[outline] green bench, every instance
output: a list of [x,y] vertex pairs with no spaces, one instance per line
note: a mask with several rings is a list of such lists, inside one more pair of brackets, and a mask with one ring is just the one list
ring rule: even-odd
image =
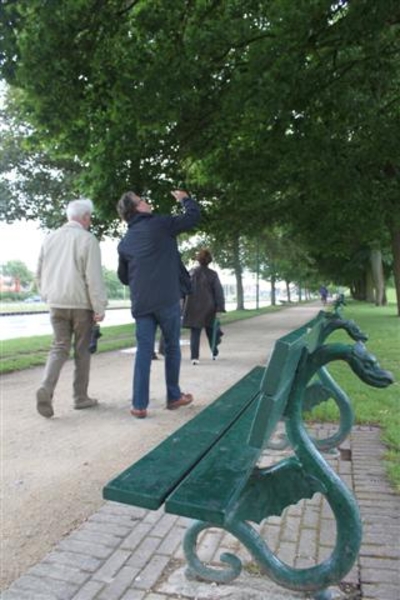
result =
[[[353,496],[322,456],[320,450],[330,451],[342,441],[351,428],[353,417],[349,399],[329,375],[325,365],[332,361],[343,359],[366,384],[383,388],[393,382],[391,374],[382,370],[360,341],[366,338],[353,322],[344,320],[336,306],[333,313],[321,312],[311,321],[277,341],[267,367],[257,366],[207,407],[142,458],[104,486],[103,495],[105,499],[155,510],[164,504],[164,511],[197,520],[186,530],[183,546],[188,565],[187,576],[227,584],[240,574],[242,565],[238,557],[226,553],[219,557],[225,568],[214,568],[201,563],[196,551],[198,537],[203,530],[212,527],[221,527],[240,540],[269,577],[284,587],[298,591],[313,592],[315,599],[324,600],[331,597],[327,587],[341,581],[354,564],[361,543],[361,523],[357,504]],[[282,513],[285,508],[305,498],[311,498],[317,491],[325,496],[336,519],[337,535],[334,550],[328,559],[310,568],[296,569],[282,562],[270,549],[251,524]],[[332,397],[339,407],[340,421],[336,434],[324,440],[313,440],[304,425],[303,412]],[[271,439],[280,420],[285,424],[285,438],[282,445],[289,445],[294,454],[267,468],[258,467],[257,463],[266,447],[277,445]],[[337,329],[344,329],[357,342],[353,345],[324,343],[328,336]]]

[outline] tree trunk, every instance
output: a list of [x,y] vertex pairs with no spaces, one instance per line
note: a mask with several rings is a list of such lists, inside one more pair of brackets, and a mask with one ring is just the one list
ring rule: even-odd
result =
[[290,304],[291,301],[290,284],[290,282],[289,281],[285,281],[286,289],[287,299]]
[[256,309],[259,309],[260,295],[260,246],[259,239],[257,238],[256,259]]
[[236,237],[233,243],[233,251],[234,271],[236,280],[237,298],[237,303],[236,310],[244,310],[244,296],[242,276],[242,267],[240,259],[239,237]]
[[374,298],[376,306],[380,306],[384,305],[385,291],[385,282],[383,269],[381,249],[377,248],[372,248],[370,258],[371,271],[374,287]]
[[271,299],[271,305],[274,306],[276,305],[276,279],[275,275],[272,275],[271,278],[271,291],[270,295]]
[[396,292],[397,310],[397,314],[400,318],[400,230],[391,229],[391,238],[393,254],[393,265],[395,288]]
[[367,290],[366,292],[367,285],[366,281],[368,277],[365,275],[364,277],[353,281],[350,287],[351,291],[351,295],[354,300],[365,301],[367,300]]
[[365,282],[365,300],[370,303],[374,303],[375,301],[374,285],[374,281],[371,264],[366,263]]
[[298,299],[299,303],[302,302],[302,283],[300,282],[298,282]]

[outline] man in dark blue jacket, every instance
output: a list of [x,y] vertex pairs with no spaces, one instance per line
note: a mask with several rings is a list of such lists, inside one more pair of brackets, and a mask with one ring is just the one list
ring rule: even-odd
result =
[[151,206],[143,199],[132,191],[125,193],[118,202],[117,209],[121,218],[128,223],[128,230],[118,247],[119,258],[118,275],[121,282],[130,287],[132,314],[135,320],[137,345],[133,382],[133,393],[131,414],[138,418],[146,418],[149,400],[150,371],[154,348],[156,329],[159,324],[165,341],[165,371],[167,394],[167,409],[175,409],[193,402],[193,395],[180,392],[179,377],[181,359],[180,340],[181,316],[180,258],[176,238],[179,233],[192,229],[200,221],[200,210],[198,204],[185,191],[176,190],[171,193],[184,209],[182,214],[175,216],[153,214]]

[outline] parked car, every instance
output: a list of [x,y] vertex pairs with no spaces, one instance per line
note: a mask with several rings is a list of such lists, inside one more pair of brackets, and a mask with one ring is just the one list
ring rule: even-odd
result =
[[38,295],[34,295],[29,297],[24,300],[24,303],[35,303],[42,302],[42,300],[40,296]]

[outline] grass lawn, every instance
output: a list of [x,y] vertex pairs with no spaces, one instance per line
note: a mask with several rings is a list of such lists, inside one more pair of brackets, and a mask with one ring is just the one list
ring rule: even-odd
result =
[[[51,334],[26,338],[18,338],[4,341],[0,341],[0,373],[7,373],[45,364],[52,338]],[[130,324],[105,327],[101,327],[102,336],[98,343],[98,352],[106,352],[133,346],[134,342],[134,323]],[[230,311],[222,315],[221,322],[225,324],[236,321],[253,317],[262,314],[282,310],[283,306],[277,306],[251,310],[241,310]],[[188,336],[188,330],[182,329],[182,337]]]
[[[376,389],[361,382],[353,373],[347,364],[337,362],[329,367],[330,372],[336,381],[349,397],[355,410],[356,422],[360,424],[376,425],[382,427],[382,439],[388,448],[385,457],[388,474],[396,489],[400,491],[400,321],[396,314],[396,307],[394,301],[383,307],[348,300],[343,312],[344,318],[353,319],[368,336],[367,347],[377,358],[382,368],[391,371],[395,378],[395,383],[385,389]],[[0,342],[0,373],[6,373],[44,364],[51,341],[51,336],[39,336],[30,338],[22,338]],[[102,328],[102,336],[98,344],[98,352],[104,352],[133,346],[134,324]],[[282,310],[282,305],[255,310],[233,311],[224,314],[221,319],[222,325],[239,320],[248,318],[269,312]],[[312,420],[335,422],[338,415],[335,403],[331,400],[313,410]],[[352,342],[345,332],[339,331],[332,334],[329,340],[348,344]],[[183,329],[182,334],[186,338],[189,332]]]

